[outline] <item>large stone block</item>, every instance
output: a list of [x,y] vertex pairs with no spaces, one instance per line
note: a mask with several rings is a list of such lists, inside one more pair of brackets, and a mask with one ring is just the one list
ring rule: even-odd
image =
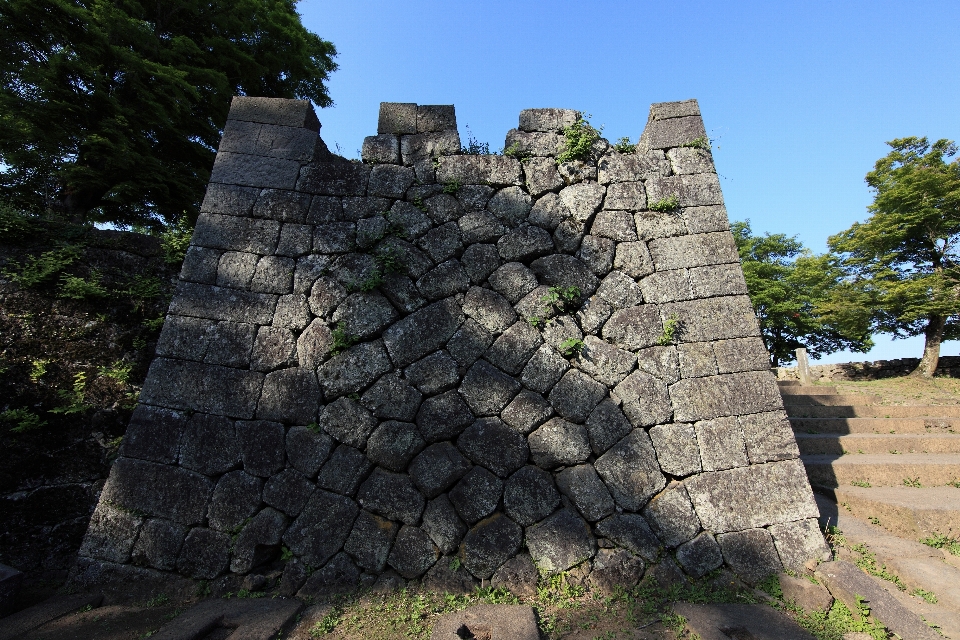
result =
[[505,374],[485,361],[479,361],[467,371],[460,387],[459,392],[473,413],[479,416],[492,416],[500,413],[520,390],[520,384],[512,377]]
[[129,561],[137,538],[144,521],[144,518],[101,501],[97,506],[92,516],[79,553],[81,557],[92,558],[117,563],[125,563]]
[[[206,514],[208,500],[214,488],[214,484],[204,476],[181,468],[125,458],[119,458],[111,469],[111,473],[102,491],[101,500],[131,511],[143,512],[151,516],[165,518],[187,526],[201,523]],[[166,491],[156,491],[157,487],[164,487]]]
[[807,562],[812,559],[822,562],[832,560],[832,553],[825,541],[817,520],[811,518],[794,522],[772,525],[768,529],[773,538],[779,557],[784,567],[797,573],[803,573]]
[[417,131],[421,133],[425,132],[446,131],[455,131],[457,128],[455,109],[454,105],[418,105],[417,110]]
[[638,511],[657,493],[666,486],[666,480],[661,472],[650,438],[642,429],[635,429],[632,433],[613,446],[595,462],[595,468],[606,483],[618,505],[627,510]]
[[296,470],[289,468],[274,476],[266,482],[263,492],[263,501],[269,505],[278,509],[291,517],[296,517],[301,512],[315,489],[315,485]]
[[364,161],[370,163],[380,163],[395,164],[400,162],[400,140],[398,136],[391,134],[382,134],[374,136],[368,136],[364,138],[361,150],[361,156]]
[[271,294],[257,293],[213,286],[181,282],[171,303],[169,312],[175,315],[188,316],[217,320],[266,325],[271,323],[276,307],[278,296]]
[[232,471],[222,476],[218,482],[211,497],[207,515],[208,525],[215,530],[232,533],[258,511],[261,501],[263,481],[243,471]]
[[716,471],[738,467],[743,467],[749,465],[742,432],[737,418],[732,416],[697,422],[695,426],[704,471]]
[[523,529],[509,518],[500,513],[496,513],[478,523],[465,535],[460,551],[464,566],[476,577],[484,579],[491,577],[498,567],[517,553],[523,540]]
[[[377,341],[358,344],[335,356],[322,365],[317,371],[317,377],[326,398],[331,399],[341,396],[360,392],[383,374],[391,370],[392,366],[382,339]],[[401,323],[397,323],[390,328],[391,330]]]
[[561,509],[548,518],[526,529],[525,541],[533,559],[541,571],[552,574],[567,570],[592,557],[596,553],[597,545],[588,524],[570,509]]
[[369,165],[355,164],[357,163],[343,162],[316,163],[305,166],[300,172],[299,178],[296,182],[296,190],[308,193],[331,196],[365,196],[371,169]]
[[799,452],[794,434],[784,412],[780,411],[769,412],[740,416],[739,421],[750,462],[754,464],[771,461],[792,459],[799,456]]
[[769,576],[780,572],[783,568],[776,551],[772,537],[769,532],[763,529],[752,529],[750,530],[720,534],[718,540],[724,559],[737,576],[749,585],[756,585]]
[[390,326],[384,333],[384,344],[395,364],[402,367],[413,363],[429,353],[443,347],[463,322],[464,317],[460,307],[447,299],[425,307]]
[[706,529],[719,533],[730,531],[736,531],[817,517],[819,513],[803,467],[799,460],[792,460],[738,468],[717,472],[700,474],[687,479],[684,483],[698,516]]
[[783,405],[773,374],[767,370],[763,372],[747,372],[681,380],[669,387],[670,398],[675,412],[675,420],[683,422],[691,422],[719,417],[781,410]]
[[400,422],[393,420],[389,420],[380,424],[367,441],[366,454],[374,463],[393,471],[403,471],[412,458],[427,445],[414,424],[407,422]]
[[229,535],[201,527],[196,527],[190,531],[185,540],[181,549],[177,564],[177,569],[181,574],[197,580],[212,580],[228,569],[230,558],[230,549],[231,540]]
[[359,488],[361,483],[373,467],[373,463],[359,449],[346,445],[340,445],[334,450],[317,477],[317,486],[346,496],[354,496]]
[[556,475],[557,485],[562,493],[568,497],[583,517],[590,522],[595,522],[614,512],[615,504],[606,487],[600,479],[593,466],[589,464],[585,464],[565,468]]
[[302,164],[300,160],[225,152],[221,151],[217,154],[211,174],[211,182],[251,187],[286,189],[291,190],[295,188]]
[[321,432],[319,428],[311,428],[303,426],[295,426],[288,431],[286,436],[287,458],[292,466],[306,477],[311,478],[315,477],[320,468],[329,455],[333,445],[333,440],[326,434]]
[[605,184],[643,180],[654,176],[670,174],[670,165],[663,152],[659,150],[653,150],[643,153],[626,154],[614,153],[608,153],[600,159],[598,179],[601,184]]
[[252,418],[264,379],[263,374],[226,367],[159,358],[152,363],[140,397],[142,403],[176,409],[197,411],[246,419]]
[[312,159],[318,139],[317,132],[309,129],[235,120],[227,120],[217,153],[234,153],[285,159],[305,163]]
[[443,554],[451,554],[456,550],[467,531],[466,525],[459,519],[453,506],[446,495],[442,495],[427,504],[423,514],[422,529],[427,533]]
[[583,425],[571,423],[561,418],[553,418],[533,432],[528,438],[531,458],[536,465],[542,468],[551,469],[560,466],[573,465],[585,462],[589,458],[591,451],[587,433]]
[[[611,397],[621,402],[621,409],[634,427],[644,427],[669,422],[673,409],[665,381],[643,371],[638,370],[630,374],[612,390]],[[674,417],[679,420],[678,416]]]
[[738,263],[739,256],[731,233],[719,232],[655,239],[650,241],[648,246],[656,269],[661,271],[727,263]]
[[450,490],[448,495],[460,518],[468,524],[472,524],[493,513],[499,504],[504,484],[499,478],[483,467],[475,466]]
[[235,120],[298,128],[304,128],[315,132],[319,131],[320,126],[310,101],[246,96],[233,96],[228,115],[228,120]]
[[701,470],[700,449],[693,425],[681,424],[660,425],[653,427],[649,432],[661,467],[665,472],[673,476],[680,477],[686,476]]
[[344,545],[344,550],[352,556],[360,567],[369,571],[377,573],[383,571],[386,565],[390,548],[399,529],[398,524],[366,511],[361,511],[355,521],[351,532]]
[[580,115],[576,110],[552,108],[540,108],[538,109],[525,109],[520,112],[519,119],[519,130],[530,132],[556,132],[574,124]]
[[179,460],[181,466],[209,476],[217,476],[239,465],[241,457],[240,447],[236,435],[234,421],[219,416],[199,413],[193,415],[189,420],[182,439]]
[[176,461],[179,451],[180,439],[186,427],[187,419],[186,413],[139,404],[133,413],[123,439],[120,451],[121,456],[169,464]]
[[545,518],[553,512],[560,503],[560,496],[555,487],[551,474],[538,467],[528,465],[515,472],[505,483],[503,499],[504,509],[508,516],[523,526],[528,526]]
[[641,137],[641,146],[650,149],[667,149],[691,143],[700,138],[707,138],[702,119],[699,115],[691,115],[666,119],[653,119],[649,121]]
[[603,326],[602,334],[604,338],[623,348],[634,351],[657,344],[663,332],[661,315],[656,306],[647,304],[615,311]]
[[416,418],[416,423],[422,436],[429,442],[454,438],[467,426],[473,423],[474,416],[466,402],[456,390],[452,390],[430,398],[423,402]]
[[201,212],[239,216],[251,216],[252,209],[261,191],[257,188],[247,187],[214,183],[209,183],[201,207]]
[[178,556],[182,545],[187,533],[187,528],[164,519],[150,519],[145,522],[138,535],[136,544],[132,553],[131,560],[135,564],[165,571],[175,571]]
[[687,147],[680,147],[669,150],[666,154],[670,162],[674,174],[680,175],[706,173],[714,172],[715,170],[711,153],[707,150],[699,148]]
[[271,559],[280,546],[281,537],[288,525],[288,520],[284,514],[267,506],[254,516],[243,528],[236,537],[230,567],[231,572],[242,575],[248,573],[256,567]]
[[516,431],[523,434],[528,434],[545,421],[550,418],[553,412],[550,403],[538,394],[525,390],[520,392],[501,414],[503,421]]
[[506,477],[525,464],[530,454],[527,442],[523,435],[505,424],[499,418],[481,418],[475,422],[462,433],[457,441],[458,448],[476,464],[481,465],[501,477]]
[[549,400],[558,414],[571,421],[578,423],[584,423],[594,409],[607,395],[607,390],[605,386],[584,373],[575,369],[567,372],[553,388],[549,395]]
[[[351,531],[354,521],[360,510],[355,502],[349,498],[318,489],[311,497],[304,509],[283,536],[283,541],[289,549],[299,556],[302,561],[311,566],[322,566],[340,550]],[[325,535],[316,535],[316,531],[323,531]]]
[[633,427],[613,399],[607,398],[600,402],[590,415],[585,424],[588,434],[592,450],[596,456],[600,456],[615,444],[632,431]]
[[358,502],[363,508],[393,520],[398,520],[411,525],[416,524],[419,520],[425,505],[425,498],[414,485],[410,477],[406,474],[390,472],[377,468],[363,484],[358,494]]
[[758,337],[752,337],[740,339],[724,340],[713,343],[713,349],[716,356],[719,373],[732,373],[744,371],[762,371],[768,369],[770,363],[769,354],[762,340]]
[[616,544],[649,561],[656,561],[660,555],[661,545],[657,538],[644,518],[640,515],[623,513],[613,515],[598,523],[596,527],[597,533],[616,543]]
[[258,420],[256,421],[241,421],[236,424],[237,439],[240,446],[241,458],[246,472],[259,477],[269,477],[282,470],[285,464],[285,437],[286,433],[283,425],[276,422]]
[[295,424],[309,424],[316,420],[317,412],[321,399],[321,393],[314,370],[302,368],[290,368],[273,372],[267,375],[263,384],[263,390],[257,408],[257,418]]
[[669,548],[675,547],[691,539],[701,531],[702,527],[683,483],[671,482],[665,489],[653,498],[643,510],[643,515],[663,544]]
[[503,371],[514,375],[519,374],[542,343],[542,339],[539,332],[528,323],[520,321],[515,323],[501,334],[485,354],[486,359]]
[[482,185],[499,186],[522,185],[520,162],[510,157],[500,156],[468,155],[448,156],[441,158],[436,178],[439,183],[450,183],[457,182],[463,185]]
[[664,304],[660,306],[661,318],[668,319],[676,315],[679,331],[679,339],[685,342],[709,341],[744,337],[759,336],[759,327],[748,296],[725,296],[723,297]]
[[703,532],[696,537],[680,546],[676,551],[677,560],[687,574],[695,578],[700,578],[723,565],[723,558],[720,547],[709,532]]
[[381,102],[380,106],[377,130],[379,134],[392,134],[396,135],[407,134],[413,134],[417,132],[417,105],[413,103],[401,103]]
[[401,137],[400,148],[401,158],[404,165],[410,166],[425,161],[432,162],[432,160],[443,156],[450,156],[459,152],[461,144],[459,134],[454,130],[431,133],[422,133],[414,135],[405,135]]
[[565,140],[563,136],[554,132],[528,132],[516,129],[512,129],[507,132],[504,145],[504,149],[515,149],[517,153],[526,156],[540,157],[557,155],[565,148]]

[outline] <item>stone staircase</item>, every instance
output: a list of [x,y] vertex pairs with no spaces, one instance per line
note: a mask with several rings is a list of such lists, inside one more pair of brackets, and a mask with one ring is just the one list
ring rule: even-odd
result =
[[[900,576],[910,589],[897,595],[917,602],[915,609],[926,609],[926,620],[937,622],[946,636],[960,638],[960,559],[946,550],[919,544],[919,540],[941,534],[953,540],[960,538],[960,406],[884,406],[879,396],[839,394],[835,387],[818,385],[804,386],[795,381],[779,381],[780,390],[810,482],[816,492],[822,521],[838,526],[851,544],[866,543],[878,560]],[[935,608],[908,596],[916,587],[936,594],[940,602]]]

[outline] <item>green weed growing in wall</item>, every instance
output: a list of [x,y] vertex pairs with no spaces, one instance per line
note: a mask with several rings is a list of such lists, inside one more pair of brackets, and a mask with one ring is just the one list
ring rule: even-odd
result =
[[580,114],[574,124],[564,127],[562,131],[564,138],[564,148],[556,159],[557,164],[577,160],[588,160],[592,152],[593,147],[600,138],[600,131],[596,129]]

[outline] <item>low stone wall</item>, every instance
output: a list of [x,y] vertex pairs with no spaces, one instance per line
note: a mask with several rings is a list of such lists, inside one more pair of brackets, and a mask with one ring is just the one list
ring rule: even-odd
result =
[[[820,380],[841,380],[852,381],[871,380],[909,375],[920,363],[920,358],[905,358],[899,359],[817,365],[810,365],[811,373],[814,378]],[[940,377],[960,377],[960,356],[942,356],[939,360],[935,376]],[[780,367],[774,369],[778,380],[799,380],[796,367]]]
[[86,536],[76,579],[90,582],[130,565],[207,580],[280,563],[283,593],[321,597],[393,574],[435,585],[470,584],[479,579],[579,569],[599,584],[633,584],[649,565],[663,562],[696,578],[725,565],[751,583],[784,566],[795,570],[826,550],[816,522],[818,513],[752,311],[696,100],[654,105],[637,151],[622,154],[600,139],[587,159],[557,164],[563,128],[578,119],[570,109],[525,110],[506,142],[523,157],[461,154],[453,106],[381,105],[378,134],[363,141],[363,164],[332,156],[317,136],[318,124],[308,103],[237,97],[233,104],[193,239],[138,408]]

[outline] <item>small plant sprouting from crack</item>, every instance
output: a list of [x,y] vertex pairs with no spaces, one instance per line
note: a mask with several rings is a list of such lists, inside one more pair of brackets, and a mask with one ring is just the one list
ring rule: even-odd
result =
[[574,309],[581,296],[581,291],[579,287],[575,286],[554,286],[549,289],[548,293],[541,298],[541,301],[549,307],[555,308],[562,313]]
[[462,186],[458,180],[452,180],[443,184],[443,193],[452,195],[456,195],[459,191]]
[[635,144],[631,144],[629,137],[624,136],[619,139],[613,146],[613,147],[617,152],[626,154],[627,153],[635,153],[637,145]]
[[649,210],[660,213],[671,213],[676,211],[680,208],[679,199],[675,194],[652,203],[648,206]]
[[333,343],[330,352],[332,357],[351,347],[357,342],[356,337],[351,335],[347,332],[345,323],[340,322],[332,332]]
[[575,338],[568,338],[560,342],[559,347],[562,354],[566,357],[572,357],[572,356],[580,353],[584,346],[583,340]]
[[707,151],[711,151],[711,144],[709,139],[705,136],[700,136],[689,142],[679,145],[680,147],[693,148],[699,149]]
[[677,340],[682,329],[682,322],[678,314],[674,313],[668,317],[664,323],[662,332],[656,343],[660,346],[667,346],[674,343]]
[[522,161],[528,157],[530,157],[530,153],[521,149],[519,142],[515,142],[502,150],[502,155]]
[[585,161],[589,159],[595,144],[600,140],[600,131],[593,127],[582,114],[578,114],[578,118],[574,124],[563,128],[562,133],[565,139],[563,151],[557,156],[556,161],[558,165],[567,162],[577,160]]

